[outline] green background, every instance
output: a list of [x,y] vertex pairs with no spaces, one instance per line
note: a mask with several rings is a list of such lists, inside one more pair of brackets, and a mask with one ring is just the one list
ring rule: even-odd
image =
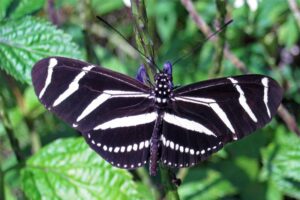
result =
[[[77,132],[50,113],[46,111],[35,96],[31,83],[30,71],[35,62],[42,58],[57,55],[85,60],[134,77],[139,65],[143,63],[141,56],[120,36],[95,19],[96,14],[101,16],[126,37],[135,46],[135,33],[130,9],[120,0],[86,0],[82,1],[68,0],[57,1],[52,5],[53,0],[1,0],[0,7],[0,199],[158,199],[163,197],[161,182],[159,177],[149,177],[146,167],[131,172],[112,167],[91,150]],[[183,183],[177,190],[181,199],[265,199],[269,200],[300,199],[300,140],[298,126],[300,119],[300,58],[299,53],[300,1],[292,0],[258,0],[245,1],[241,0],[215,1],[146,0],[149,30],[154,46],[156,63],[160,66],[167,60],[173,61],[187,53],[192,55],[173,66],[173,79],[175,85],[182,85],[212,78],[242,74],[246,71],[271,76],[282,85],[284,92],[283,106],[271,123],[242,140],[229,144],[222,150],[196,167],[177,171]],[[235,20],[226,28],[226,36],[224,31],[193,52],[194,44],[200,44],[207,36],[190,15],[191,11],[186,7],[186,2],[191,2],[196,16],[203,20],[211,31],[216,30],[222,20]],[[222,50],[224,45],[233,57],[229,57]]]

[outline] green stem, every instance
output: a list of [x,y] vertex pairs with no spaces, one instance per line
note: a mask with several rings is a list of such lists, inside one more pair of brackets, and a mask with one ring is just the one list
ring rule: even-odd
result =
[[171,170],[167,167],[162,165],[160,165],[160,172],[162,183],[164,190],[164,199],[169,200],[178,200],[180,199],[177,191],[177,187],[172,181],[172,174]]
[[32,155],[33,154],[35,154],[41,147],[41,140],[40,136],[35,130],[34,122],[33,122],[32,118],[31,118],[27,116],[25,116],[24,120],[26,123],[30,131],[31,148]]
[[182,182],[188,174],[189,170],[189,168],[181,168],[177,174],[177,178],[181,180]]
[[[154,65],[154,50],[153,52],[154,46],[153,41],[151,38],[151,34],[149,34],[147,13],[144,0],[131,0],[133,18],[135,23],[136,36],[136,40],[138,45],[138,48],[143,50],[144,55],[146,56],[146,60],[144,63],[144,65],[151,82],[153,82],[154,74],[155,76],[156,69]],[[170,170],[166,167],[160,165],[159,168],[161,175],[161,181],[164,187],[165,199],[172,200],[178,200],[179,198],[177,191],[177,187],[172,183],[172,175]],[[149,63],[149,59],[153,61],[153,64]]]
[[7,115],[7,113],[5,113],[5,104],[4,99],[2,95],[0,95],[0,121],[2,121],[4,129],[7,135],[13,151],[15,154],[17,160],[20,164],[24,159],[24,157],[20,148],[19,143],[14,134],[14,132],[10,121]]
[[[224,54],[225,40],[226,28],[221,32],[218,34],[220,35],[218,38],[216,44],[216,51],[215,62],[215,66],[212,70],[210,74],[212,75],[210,76],[215,76],[221,73],[222,67],[223,56]],[[217,15],[217,20],[219,23],[219,27],[223,26],[225,23],[227,11],[226,9],[226,5],[227,1],[225,0],[215,0],[217,9],[218,10]]]
[[[0,92],[0,120],[2,123],[5,131],[7,135],[13,151],[15,155],[17,162],[23,167],[25,164],[25,158],[23,154],[19,145],[19,143],[15,136],[14,131],[12,127],[11,123],[7,114],[5,111],[6,106],[4,99],[4,98]],[[0,180],[0,199],[5,199],[4,198],[4,180],[5,172],[2,171],[1,166],[0,167]],[[23,199],[27,199],[22,191],[20,194],[21,195]]]
[[150,34],[149,34],[147,13],[144,0],[131,0],[131,5],[133,18],[135,27],[136,37],[136,41],[139,49],[142,49],[145,57],[144,65],[151,82],[153,83],[153,80],[156,70],[155,66],[153,65],[154,61],[154,46],[152,38]]
[[137,169],[137,173],[141,179],[142,183],[148,187],[150,188],[151,192],[153,195],[155,199],[159,199],[160,195],[159,191],[157,189],[153,184],[151,180],[147,171],[144,167]]
[[99,64],[100,64],[100,62],[95,52],[93,43],[94,43],[91,38],[92,38],[92,23],[95,19],[95,15],[94,15],[92,7],[91,2],[90,0],[83,0],[78,4],[80,16],[79,17],[83,25],[83,32],[84,36],[85,46],[87,53],[87,60],[92,63]]

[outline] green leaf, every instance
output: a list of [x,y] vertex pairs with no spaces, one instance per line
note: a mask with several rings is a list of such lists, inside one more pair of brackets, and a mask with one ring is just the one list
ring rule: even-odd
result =
[[30,74],[32,66],[40,59],[50,56],[64,56],[78,58],[82,58],[78,46],[71,41],[71,37],[55,27],[46,21],[30,17],[25,17],[18,20],[10,20],[0,23],[0,69],[4,70],[16,79],[20,81],[29,83],[31,79]]
[[10,189],[6,184],[4,190],[5,188],[5,200],[16,200],[15,196],[13,194]]
[[[232,187],[234,187],[236,193],[238,193],[241,197],[241,199],[264,199],[264,185],[260,184],[257,180],[258,172],[258,164],[256,160],[247,156],[236,156],[231,159],[221,160],[215,163],[210,163],[209,166],[214,169],[218,171],[222,176],[223,180],[230,183]],[[217,199],[219,198],[214,198]]]
[[203,168],[200,169],[202,170],[190,170],[188,177],[185,179],[193,179],[188,182],[186,182],[181,186],[179,188],[179,196],[183,199],[195,200],[200,199],[220,199],[227,196],[231,195],[235,193],[235,189],[233,185],[223,177],[222,176],[219,172],[214,170]]
[[55,200],[66,199],[89,200],[98,199],[138,199],[137,185],[133,182],[130,174],[125,170],[115,168],[105,161],[97,154],[89,148],[82,138],[60,139],[48,145],[42,149],[35,155],[28,160],[25,167],[21,173],[22,180],[24,191],[27,197],[32,200],[39,199],[51,199]]
[[271,179],[268,184],[268,187],[266,193],[266,199],[269,200],[282,200],[284,199],[283,196],[282,192],[278,189],[276,184],[275,184]]
[[45,2],[45,0],[33,0],[35,1],[29,0],[21,0],[20,2],[10,17],[13,18],[19,18],[25,16],[25,15],[33,13],[33,12],[38,10],[42,8]]
[[279,126],[276,132],[276,142],[271,144],[266,148],[262,152],[263,162],[262,179],[267,180],[273,185],[272,187],[276,186],[281,192],[291,197],[300,198],[300,173],[299,175],[300,167],[300,139],[296,135],[292,133],[288,133],[285,127]]
[[[137,182],[136,185],[137,183],[137,189],[139,192],[140,195],[141,193],[142,199],[153,200],[155,200],[156,199],[154,194],[152,190],[151,192],[151,187],[149,188],[150,187],[145,184],[141,182]],[[153,187],[152,189],[154,189]]]
[[11,4],[12,0],[1,0],[0,7],[0,20],[1,20],[6,16],[6,12],[9,5]]
[[297,24],[293,16],[291,14],[286,21],[286,22],[281,25],[279,29],[279,39],[280,43],[284,44],[286,47],[291,48],[297,42],[299,38],[299,34]]
[[[258,8],[257,13],[257,20],[256,18],[258,28],[254,31],[257,31],[261,33],[257,35],[260,35],[265,34],[266,28],[274,26],[275,22],[276,23],[287,20],[284,18],[288,15],[284,15],[281,13],[286,13],[289,9],[287,1],[277,0],[275,0],[271,1],[261,1]],[[234,16],[237,17],[239,16]]]

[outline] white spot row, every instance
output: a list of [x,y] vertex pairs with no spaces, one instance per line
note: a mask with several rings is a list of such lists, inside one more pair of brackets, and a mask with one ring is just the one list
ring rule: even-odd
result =
[[180,164],[169,162],[166,160],[164,160],[163,163],[169,166],[179,167],[183,167],[194,166],[196,163],[193,162],[193,164],[192,162],[190,166],[189,163],[184,164],[182,163]]
[[[121,153],[135,151],[142,150],[144,148],[148,148],[150,143],[149,140],[141,141],[143,142],[132,144],[134,145],[120,146],[115,146],[115,147],[104,145],[92,139],[91,142],[92,144],[98,146],[96,147],[101,147],[102,145],[102,149],[105,151],[107,151],[115,153]],[[91,137],[91,136],[89,133],[88,136],[89,140]]]
[[118,163],[116,164],[113,162],[109,162],[113,165],[121,168],[131,168],[140,167],[145,164],[147,163],[146,159],[143,163],[141,162],[137,163],[137,165],[131,164],[122,164]]
[[[181,153],[189,153],[191,155],[204,155],[206,151],[209,151],[217,149],[217,146],[209,147],[205,150],[206,149],[199,150],[195,150],[191,148],[187,147],[185,147],[174,142],[166,139],[164,135],[161,135],[161,139],[164,146],[176,151],[179,151]],[[222,144],[221,140],[218,144],[220,147]]]

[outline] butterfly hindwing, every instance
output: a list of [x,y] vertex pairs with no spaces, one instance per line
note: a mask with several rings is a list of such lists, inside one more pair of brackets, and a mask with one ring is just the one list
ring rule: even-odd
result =
[[212,153],[220,149],[225,143],[242,138],[252,132],[268,123],[275,114],[282,98],[282,90],[276,82],[269,77],[260,75],[244,75],[239,76],[209,80],[185,86],[174,90],[174,95],[168,108],[169,112],[168,117],[165,116],[162,143],[162,154],[161,161],[169,166],[182,167],[193,165],[206,158]]

